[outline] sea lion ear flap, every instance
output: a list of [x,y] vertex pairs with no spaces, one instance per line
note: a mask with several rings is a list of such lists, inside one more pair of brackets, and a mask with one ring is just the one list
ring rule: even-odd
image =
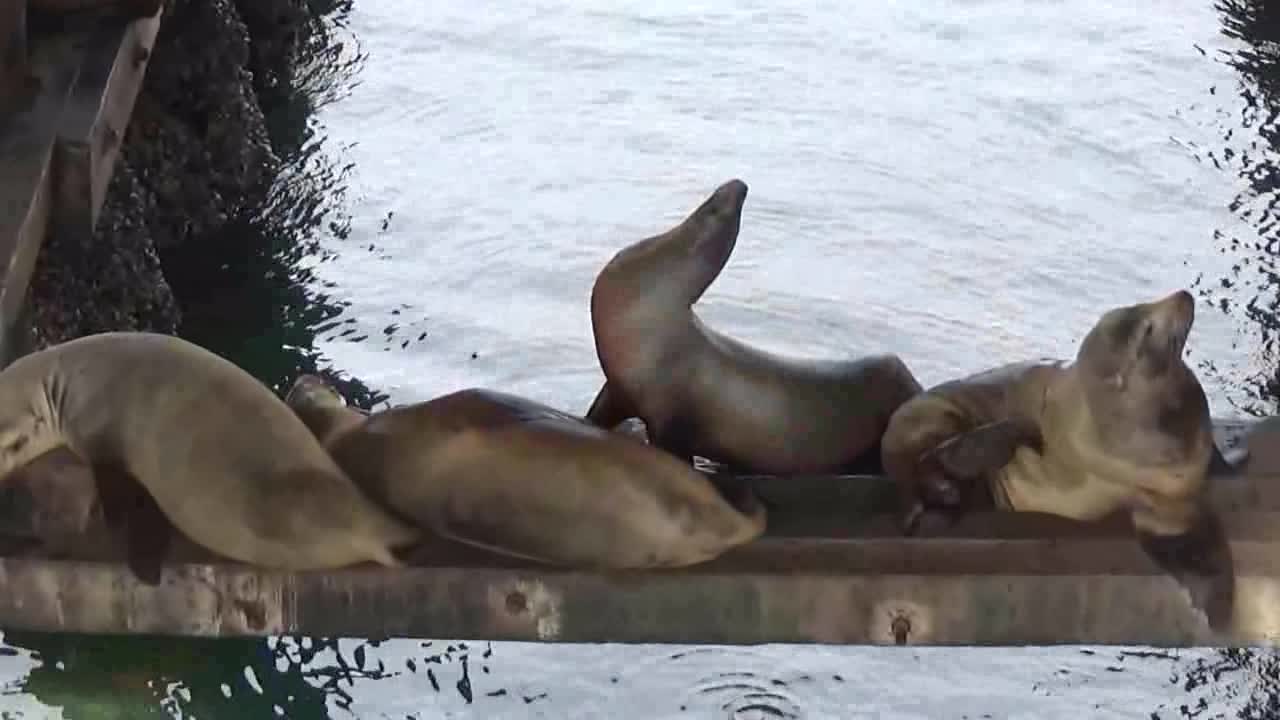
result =
[[1021,419],[1006,419],[985,424],[947,439],[925,455],[934,455],[945,472],[955,478],[970,479],[999,470],[1011,461],[1019,447],[1026,446],[1041,451],[1044,444],[1038,425],[1030,421]]

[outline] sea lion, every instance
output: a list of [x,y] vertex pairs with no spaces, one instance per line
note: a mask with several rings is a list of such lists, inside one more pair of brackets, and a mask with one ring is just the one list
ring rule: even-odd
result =
[[259,566],[293,570],[325,569],[369,561],[397,567],[392,549],[412,544],[420,533],[368,500],[327,454],[308,429],[271,390],[233,363],[199,346],[173,336],[140,332],[109,332],[74,339],[19,358],[0,373],[0,483],[26,463],[55,448],[65,447],[88,464],[136,479],[167,519],[190,540],[222,556]]
[[1194,300],[1188,291],[1178,291],[1156,301],[1111,309],[1103,314],[1081,343],[1073,364],[1051,361],[1017,363],[938,385],[908,401],[895,412],[882,439],[883,467],[899,487],[904,531],[912,534],[926,507],[954,514],[978,507],[1047,513],[1092,522],[1115,512],[1128,512],[1143,545],[1158,564],[1181,579],[1194,574],[1212,582],[1203,605],[1212,626],[1221,627],[1230,616],[1234,590],[1230,550],[1215,511],[1208,504],[1206,478],[1216,450],[1206,395],[1182,355],[1194,318]]
[[61,446],[43,454],[9,474],[0,486],[0,537],[31,541],[23,548],[50,557],[75,556],[89,546],[111,539],[110,534],[117,533],[126,552],[126,562],[140,583],[153,586],[160,583],[163,561],[173,540],[173,528],[149,494],[132,478],[117,468],[101,465],[93,468],[67,447]]
[[591,317],[597,354],[606,380],[585,417],[596,425],[609,428],[630,417],[641,417],[653,444],[688,461],[695,455],[725,464],[737,471],[779,474],[860,470],[873,473],[879,466],[878,441],[894,409],[923,389],[902,360],[892,353],[841,361],[800,360],[767,353],[710,329],[691,308],[723,269],[736,243],[748,185],[736,178],[721,185],[678,226],[620,250],[597,275],[591,295]]
[[725,499],[702,473],[659,450],[534,401],[489,389],[465,389],[427,401],[368,413],[349,407],[333,388],[314,375],[303,375],[296,380],[285,400],[321,440],[341,467],[371,496],[394,511],[441,536],[498,553],[565,567],[620,569],[679,567],[705,561],[761,535],[765,526],[765,510],[749,493],[742,498],[743,512]]
[[0,487],[0,535],[44,541],[80,535],[91,527],[100,510],[95,478],[90,468],[66,448],[56,448],[36,458],[13,472]]

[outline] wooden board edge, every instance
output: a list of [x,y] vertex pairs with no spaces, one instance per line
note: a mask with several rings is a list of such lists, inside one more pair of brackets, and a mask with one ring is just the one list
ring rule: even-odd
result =
[[77,81],[59,123],[56,156],[58,220],[54,232],[91,233],[96,225],[133,110],[144,81],[163,10],[152,16],[132,20],[103,19],[87,35],[85,52]]

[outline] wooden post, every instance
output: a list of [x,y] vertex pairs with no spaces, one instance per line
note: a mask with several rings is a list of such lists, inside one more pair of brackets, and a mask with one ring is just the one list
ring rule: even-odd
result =
[[137,96],[141,88],[160,20],[159,12],[138,20],[104,19],[89,33],[79,74],[60,120],[55,157],[57,214],[53,227],[55,233],[91,234],[96,224]]
[[53,207],[51,162],[58,124],[67,95],[77,75],[80,54],[72,37],[59,37],[32,44],[29,49],[32,73],[40,80],[41,90],[29,106],[8,114],[0,126],[0,363],[9,364],[15,357],[16,330],[34,264],[48,226]]
[[[105,17],[85,31],[37,35],[27,44],[31,70],[40,82],[40,90],[30,105],[0,116],[0,368],[24,352],[24,329],[21,318],[30,277],[46,232],[73,233],[89,240],[105,197],[106,190],[150,56],[160,17],[160,11],[138,20]],[[0,21],[11,21],[16,15],[10,0],[1,0]]]

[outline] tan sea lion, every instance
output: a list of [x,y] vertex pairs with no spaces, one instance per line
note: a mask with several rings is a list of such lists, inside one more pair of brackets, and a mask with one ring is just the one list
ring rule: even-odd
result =
[[24,549],[52,557],[74,556],[89,544],[110,540],[109,534],[115,532],[121,537],[114,546],[124,545],[127,564],[140,582],[154,586],[160,582],[163,562],[173,539],[173,528],[149,494],[134,479],[118,469],[103,465],[92,467],[67,447],[61,446],[43,454],[9,474],[0,486],[0,537],[30,541]]
[[765,526],[765,510],[749,493],[743,497],[744,513],[725,500],[705,475],[665,453],[542,404],[506,393],[471,388],[422,402],[367,414],[346,405],[342,397],[320,378],[306,374],[295,381],[285,400],[316,434],[338,462],[368,494],[405,517],[441,536],[499,553],[556,565],[584,568],[654,568],[686,566],[707,560],[761,535]]
[[178,530],[195,543],[221,555],[258,566],[296,570],[332,568],[368,561],[397,566],[392,549],[413,543],[420,533],[368,500],[334,462],[303,423],[269,388],[229,361],[190,342],[172,336],[137,332],[110,332],[78,338],[22,357],[0,372],[0,484],[21,466],[55,448],[66,447],[89,465],[135,479]]
[[925,508],[943,508],[953,513],[979,507],[1047,513],[1092,522],[1115,512],[1128,512],[1142,544],[1164,569],[1183,579],[1190,575],[1207,577],[1212,583],[1203,605],[1215,629],[1229,620],[1234,589],[1230,550],[1215,511],[1208,504],[1206,480],[1216,453],[1207,400],[1200,383],[1181,357],[1195,316],[1191,293],[1179,291],[1157,301],[1116,308],[1105,313],[1085,337],[1072,364],[1054,361],[1017,363],[939,385],[911,399],[896,411],[882,440],[883,465],[901,492],[904,531],[912,533]]
[[597,353],[606,381],[586,415],[590,422],[607,428],[635,415],[643,420],[652,443],[686,460],[696,455],[725,464],[738,471],[776,474],[859,470],[872,473],[879,468],[878,441],[894,409],[923,389],[900,358],[890,353],[843,361],[800,360],[762,351],[714,331],[700,320],[692,307],[723,269],[736,243],[748,185],[737,179],[725,182],[678,226],[620,250],[599,273],[591,295],[591,315]]

